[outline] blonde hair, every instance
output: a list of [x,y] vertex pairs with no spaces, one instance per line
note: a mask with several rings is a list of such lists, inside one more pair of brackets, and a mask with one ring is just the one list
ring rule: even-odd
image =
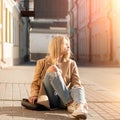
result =
[[[68,37],[66,36],[60,35],[56,35],[58,36],[53,37],[50,43],[49,44],[49,52],[51,59],[53,63],[53,64],[57,64],[58,62],[57,58],[58,59],[60,57],[63,50],[63,46],[62,46],[64,42],[65,38],[68,42],[69,48],[70,46],[70,41]],[[68,60],[70,57],[70,52],[67,53],[69,54],[64,55],[62,59],[64,62],[64,60]]]

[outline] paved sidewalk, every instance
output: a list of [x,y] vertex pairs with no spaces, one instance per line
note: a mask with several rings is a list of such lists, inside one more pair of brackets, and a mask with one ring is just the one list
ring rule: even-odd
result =
[[[24,68],[20,68],[19,72],[19,76],[14,70],[19,70],[19,67],[13,68],[12,68],[15,75],[15,76],[13,77],[18,76],[12,80],[7,79],[5,80],[1,79],[3,76],[2,77],[0,76],[0,120],[76,120],[65,110],[45,111],[36,111],[28,110],[21,106],[21,99],[24,98],[28,98],[29,94],[30,82],[32,81],[28,80],[24,80],[23,78],[25,78],[25,75],[29,75],[30,78],[33,74],[33,70],[34,66],[32,68],[30,67]],[[88,81],[85,81],[85,83],[83,83],[86,91],[86,98],[88,102],[89,108],[89,112],[87,120],[120,120],[120,98],[115,97],[115,96],[105,89],[95,84]],[[20,79],[21,77],[21,82],[20,80],[16,81],[14,79],[18,78],[17,77]],[[6,74],[6,79],[9,75],[10,74]],[[21,75],[23,75],[22,73],[24,72],[24,76]],[[9,71],[10,71],[10,69],[6,69]],[[10,77],[7,78],[10,78],[11,79],[11,75]],[[1,73],[1,69],[0,71]],[[26,74],[25,72],[26,70]]]

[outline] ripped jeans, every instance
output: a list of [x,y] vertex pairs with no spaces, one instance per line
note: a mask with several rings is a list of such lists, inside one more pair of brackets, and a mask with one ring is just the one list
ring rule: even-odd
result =
[[49,99],[51,109],[52,108],[66,108],[67,103],[68,103],[73,100],[75,104],[80,103],[86,103],[84,89],[83,87],[75,87],[73,86],[69,91],[67,88],[60,72],[49,72],[51,73],[46,73],[45,77],[43,81],[43,84],[47,95]]

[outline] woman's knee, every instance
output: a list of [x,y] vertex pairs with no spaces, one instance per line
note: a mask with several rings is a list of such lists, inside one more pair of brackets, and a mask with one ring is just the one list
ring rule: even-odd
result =
[[53,65],[49,67],[46,72],[48,73],[51,72],[57,72],[58,70],[56,65]]

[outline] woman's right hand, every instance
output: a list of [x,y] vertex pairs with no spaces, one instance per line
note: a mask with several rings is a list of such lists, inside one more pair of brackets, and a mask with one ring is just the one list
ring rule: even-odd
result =
[[34,96],[30,97],[28,98],[30,99],[28,99],[31,104],[34,104],[38,97]]

